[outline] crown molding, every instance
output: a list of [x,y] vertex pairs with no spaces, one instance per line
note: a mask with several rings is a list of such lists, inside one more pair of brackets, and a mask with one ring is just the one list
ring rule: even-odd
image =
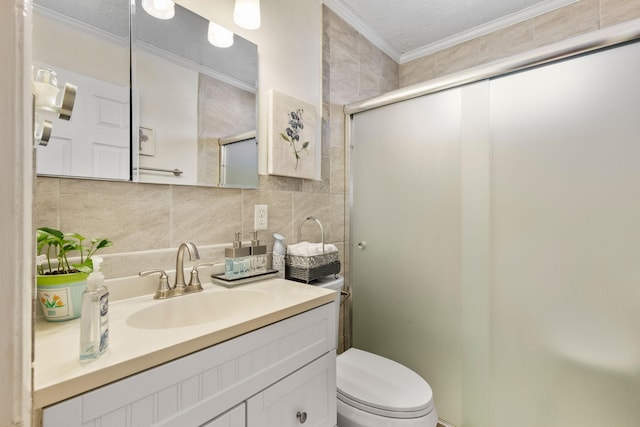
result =
[[401,56],[400,52],[394,49],[391,45],[368,26],[347,7],[343,4],[342,0],[323,0],[322,2],[373,44],[397,62],[399,63]]
[[548,0],[517,12],[457,34],[400,55],[399,63],[402,64],[420,58],[465,42],[491,33],[525,21],[577,2],[579,0]]
[[402,64],[456,45],[491,33],[569,5],[575,3],[580,0],[548,0],[514,13],[449,37],[402,54],[395,49],[379,35],[369,27],[346,6],[342,0],[323,0],[324,4],[353,27],[372,43],[388,55],[398,63]]
[[173,63],[182,67],[207,76],[250,93],[257,93],[257,88],[247,83],[201,64],[150,44],[141,40],[137,40],[133,49],[133,58],[138,50],[151,54]]
[[33,4],[33,11],[34,15],[39,15],[58,21],[64,26],[75,28],[98,37],[112,42],[119,45],[125,46],[129,46],[129,38],[120,36],[104,30],[79,20],[37,4]]

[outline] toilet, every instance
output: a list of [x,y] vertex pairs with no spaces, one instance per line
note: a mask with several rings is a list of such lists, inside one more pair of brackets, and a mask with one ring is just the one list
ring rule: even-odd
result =
[[[338,427],[436,427],[438,419],[437,412],[433,402],[433,393],[428,383],[415,372],[396,362],[378,355],[355,348],[351,348],[337,356],[336,369]],[[336,316],[339,316],[340,291],[344,283],[343,276],[328,276],[310,284],[337,291]]]

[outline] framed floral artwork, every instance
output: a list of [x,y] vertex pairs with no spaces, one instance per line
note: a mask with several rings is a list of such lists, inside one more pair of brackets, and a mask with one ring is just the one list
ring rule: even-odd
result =
[[309,179],[314,179],[316,172],[316,137],[317,115],[315,107],[309,104],[271,89],[269,93],[268,142],[268,174]]

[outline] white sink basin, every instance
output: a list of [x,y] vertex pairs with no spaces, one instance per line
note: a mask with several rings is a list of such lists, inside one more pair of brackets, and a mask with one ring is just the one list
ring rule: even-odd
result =
[[200,292],[158,301],[155,305],[140,310],[127,317],[126,324],[131,327],[141,329],[159,329],[176,328],[206,323],[252,312],[269,303],[272,298],[269,293],[261,290],[247,289],[230,289],[214,292]]

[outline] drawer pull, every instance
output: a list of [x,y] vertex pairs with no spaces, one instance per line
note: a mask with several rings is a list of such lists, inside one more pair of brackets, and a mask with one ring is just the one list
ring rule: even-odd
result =
[[307,413],[305,412],[297,412],[296,416],[298,420],[301,424],[304,424],[306,422],[307,418]]

